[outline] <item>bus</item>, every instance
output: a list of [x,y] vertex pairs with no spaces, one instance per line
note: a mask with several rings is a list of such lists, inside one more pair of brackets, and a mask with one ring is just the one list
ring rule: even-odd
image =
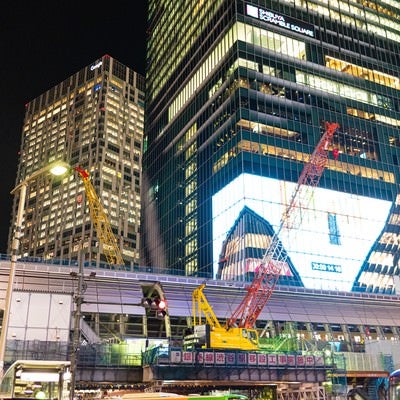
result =
[[400,400],[400,369],[397,369],[390,374],[389,379],[389,394],[388,399],[391,400]]
[[248,400],[247,396],[239,394],[231,394],[233,393],[225,394],[203,395],[197,394],[181,395],[173,393],[161,392],[156,392],[152,393],[130,393],[122,395],[122,400],[134,400],[139,399],[154,400],[158,399],[177,400]]
[[32,360],[17,360],[8,369],[1,380],[0,387],[0,399],[4,400],[9,399],[60,400],[68,400],[70,396],[70,386],[71,380],[70,361],[54,361]]
[[248,400],[248,397],[244,395],[239,394],[235,394],[229,393],[231,394],[226,394],[206,395],[188,395],[187,399],[192,400]]
[[179,400],[183,400],[187,399],[187,396],[185,396],[173,393],[162,392],[158,392],[150,393],[147,392],[143,393],[129,393],[125,394],[122,396],[122,400],[129,400],[142,399],[151,400],[162,399],[175,400],[175,399]]

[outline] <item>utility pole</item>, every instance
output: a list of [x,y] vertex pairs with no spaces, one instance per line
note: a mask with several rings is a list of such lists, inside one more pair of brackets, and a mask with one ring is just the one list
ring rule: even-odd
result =
[[77,370],[78,353],[80,348],[80,325],[82,314],[81,308],[83,301],[83,295],[86,290],[86,284],[84,280],[83,272],[84,258],[84,253],[82,249],[81,249],[78,256],[78,273],[71,272],[71,276],[78,278],[77,287],[74,296],[75,309],[74,318],[73,333],[71,353],[70,359],[71,363],[71,378],[70,399],[74,400],[75,396],[75,390]]

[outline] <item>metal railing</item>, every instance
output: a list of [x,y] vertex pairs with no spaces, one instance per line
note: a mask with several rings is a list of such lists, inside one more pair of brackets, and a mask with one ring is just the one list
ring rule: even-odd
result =
[[[105,343],[96,344],[80,345],[78,352],[78,359],[77,361],[78,367],[91,367],[102,366],[117,367],[142,366],[142,354],[137,352],[130,351],[128,344],[124,343],[113,344]],[[11,340],[7,341],[6,361],[10,366],[14,361],[21,359],[38,360],[68,360],[71,352],[70,344],[64,342],[44,341],[36,341]]]

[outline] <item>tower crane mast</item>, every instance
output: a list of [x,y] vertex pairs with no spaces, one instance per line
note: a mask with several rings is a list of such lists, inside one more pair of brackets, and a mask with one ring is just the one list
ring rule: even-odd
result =
[[90,213],[91,219],[95,226],[98,237],[103,248],[103,252],[106,259],[109,264],[114,266],[123,267],[125,264],[118,244],[103,206],[90,180],[90,176],[88,171],[79,167],[75,167],[75,168],[83,182]]
[[247,294],[226,322],[226,330],[233,327],[246,328],[253,328],[259,315],[267,303],[273,292],[288,256],[284,250],[278,237],[283,229],[294,229],[300,225],[303,214],[301,209],[307,209],[309,203],[315,188],[318,185],[323,172],[328,162],[328,151],[335,132],[338,128],[340,124],[326,122],[325,131],[301,173],[296,186],[289,203],[281,218],[280,224],[271,239],[270,245],[265,253],[261,262],[255,272],[255,276],[251,283],[247,288]]

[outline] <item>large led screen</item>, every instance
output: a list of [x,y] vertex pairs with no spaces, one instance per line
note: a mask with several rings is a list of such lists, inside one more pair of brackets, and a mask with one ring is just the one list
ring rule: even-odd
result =
[[[359,272],[373,245],[383,230],[392,205],[389,201],[375,199],[317,187],[308,198],[309,202],[307,210],[301,209],[301,223],[294,227],[280,231],[279,238],[301,280],[304,287],[314,289],[350,291]],[[248,174],[242,174],[213,196],[213,248],[214,274],[217,270],[219,258],[223,244],[242,210],[246,206],[268,222],[277,233],[284,212],[290,202],[296,183]],[[300,213],[299,208],[293,208],[292,213]]]

